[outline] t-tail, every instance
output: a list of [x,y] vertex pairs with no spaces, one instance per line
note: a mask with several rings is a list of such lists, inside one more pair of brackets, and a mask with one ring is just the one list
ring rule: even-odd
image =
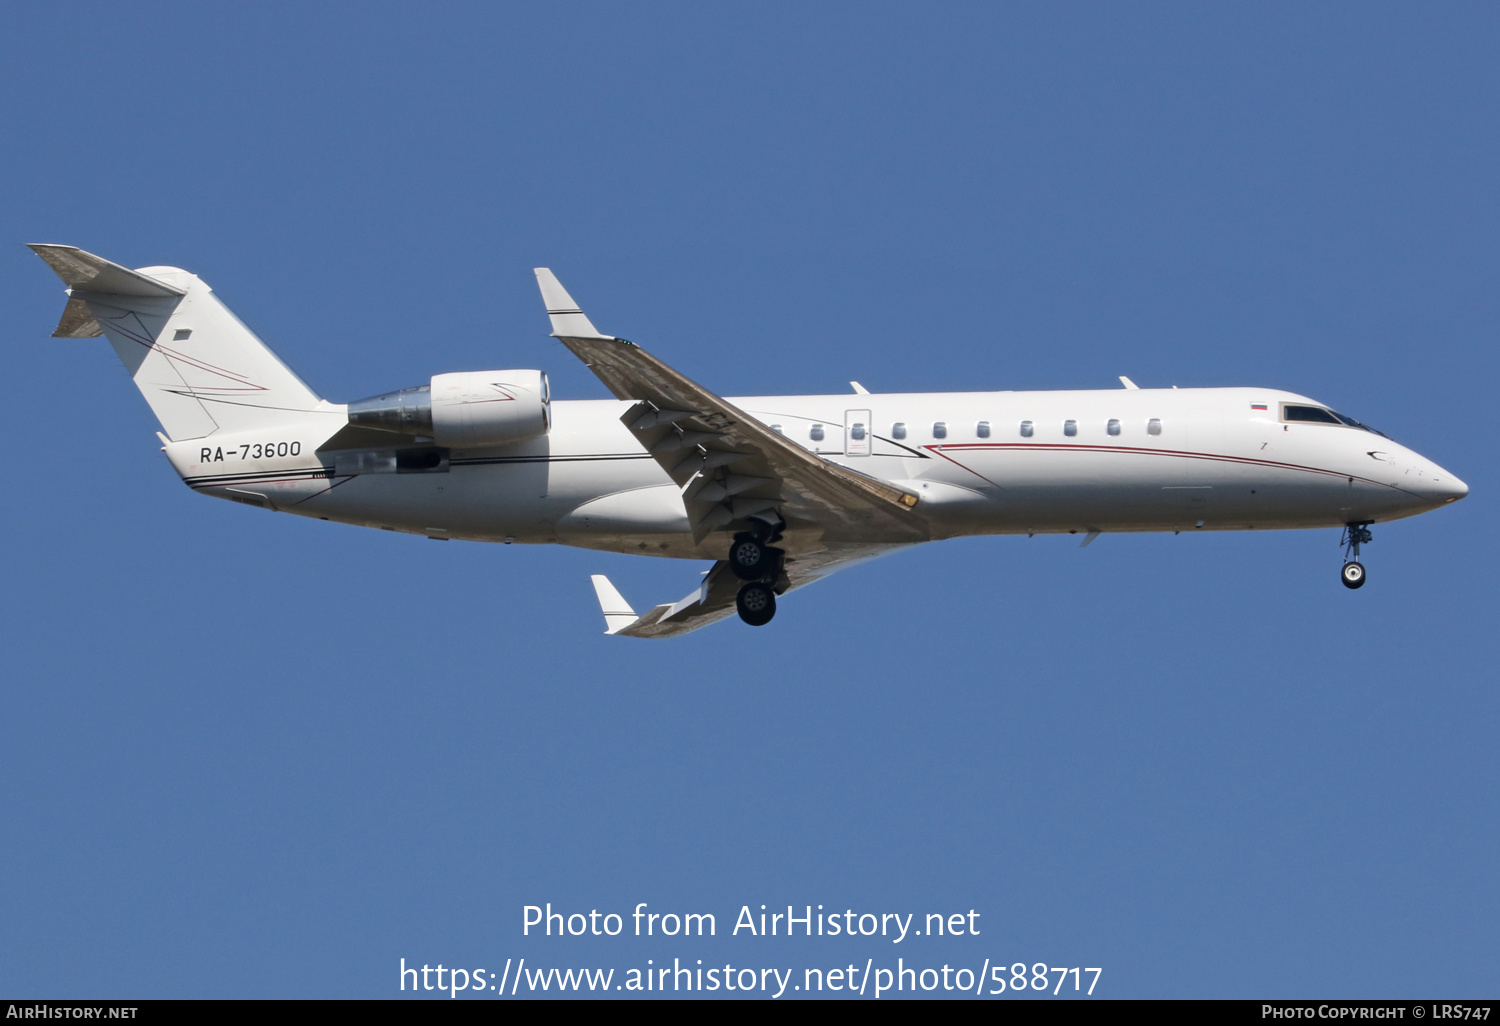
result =
[[172,442],[229,435],[330,415],[330,428],[342,422],[343,408],[324,402],[227,309],[196,275],[176,267],[150,267],[132,270],[71,246],[35,244],[30,246],[68,286],[68,301],[53,337],[74,338],[106,336]]

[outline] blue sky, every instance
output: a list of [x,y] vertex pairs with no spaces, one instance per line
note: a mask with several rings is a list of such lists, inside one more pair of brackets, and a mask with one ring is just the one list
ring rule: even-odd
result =
[[[1107,997],[1453,996],[1494,990],[1497,849],[1494,432],[1500,11],[1483,4],[565,5],[11,5],[0,41],[0,292],[10,313],[11,486],[6,489],[0,634],[0,992],[18,996],[395,996],[398,960],[499,969],[505,960],[624,969],[676,958],[789,968],[907,957],[907,964],[1101,966]],[[725,623],[670,643],[605,639],[587,575],[606,572],[639,607],[684,594],[702,567],[553,548],[442,545],[203,500],[182,487],[158,450],[153,419],[103,341],[48,340],[64,298],[30,241],[72,243],[126,264],[191,268],[323,396],[343,402],[457,369],[542,367],[563,399],[607,393],[548,333],[530,267],[550,265],[597,322],[723,393],[980,389],[1253,384],[1300,390],[1376,426],[1465,478],[1473,494],[1454,508],[1376,529],[1366,589],[1342,589],[1336,532],[1045,538],[944,542],[858,567],[790,597],[767,629]],[[919,914],[979,910],[981,935],[887,942],[723,937],[742,904]],[[715,912],[714,940],[521,937],[522,906],[549,902],[563,910]]]

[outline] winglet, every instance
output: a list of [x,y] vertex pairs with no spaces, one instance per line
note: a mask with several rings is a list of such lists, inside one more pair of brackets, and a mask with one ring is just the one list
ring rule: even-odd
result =
[[639,618],[632,608],[605,575],[592,575],[591,579],[606,622],[606,635],[613,635],[635,623]]
[[1133,390],[1137,390],[1140,388],[1129,378],[1120,374],[1119,379],[1125,389]]
[[550,319],[553,337],[611,338],[599,333],[553,274],[548,268],[535,268],[534,272]]

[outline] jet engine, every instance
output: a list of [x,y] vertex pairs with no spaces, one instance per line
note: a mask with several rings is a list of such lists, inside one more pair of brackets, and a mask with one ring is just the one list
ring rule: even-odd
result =
[[347,420],[353,425],[431,440],[440,447],[467,448],[502,445],[544,436],[550,430],[550,391],[546,373],[536,370],[505,370],[440,374],[431,378],[430,383],[349,403]]

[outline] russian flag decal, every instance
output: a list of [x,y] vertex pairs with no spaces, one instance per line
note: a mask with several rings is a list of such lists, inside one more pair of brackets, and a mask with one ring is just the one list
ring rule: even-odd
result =
[[1250,408],[1253,410],[1268,410],[1267,404],[1261,403],[1252,403]]

